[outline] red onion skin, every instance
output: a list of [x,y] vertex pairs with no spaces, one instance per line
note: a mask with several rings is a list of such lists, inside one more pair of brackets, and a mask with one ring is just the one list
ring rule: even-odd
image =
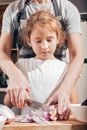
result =
[[45,112],[44,110],[44,117],[48,122],[50,119],[50,117],[49,112]]

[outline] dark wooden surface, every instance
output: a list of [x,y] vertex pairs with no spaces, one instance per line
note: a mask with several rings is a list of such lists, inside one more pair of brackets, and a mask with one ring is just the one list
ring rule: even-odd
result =
[[0,7],[0,35],[1,33],[2,22],[3,14],[5,10],[8,5],[9,4],[1,4]]

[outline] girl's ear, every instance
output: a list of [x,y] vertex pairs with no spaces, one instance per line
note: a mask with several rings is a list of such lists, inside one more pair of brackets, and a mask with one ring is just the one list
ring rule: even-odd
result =
[[30,39],[27,35],[26,38],[27,45],[28,44],[31,48],[31,44]]

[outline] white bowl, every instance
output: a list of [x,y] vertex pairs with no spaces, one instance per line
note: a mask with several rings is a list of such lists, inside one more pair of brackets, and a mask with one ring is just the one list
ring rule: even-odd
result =
[[70,104],[70,107],[71,111],[76,119],[83,122],[87,122],[87,106],[81,106],[81,104]]

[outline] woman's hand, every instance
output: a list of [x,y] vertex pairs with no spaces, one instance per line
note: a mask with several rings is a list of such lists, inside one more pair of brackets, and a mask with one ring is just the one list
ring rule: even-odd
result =
[[7,92],[9,96],[10,100],[10,101],[13,105],[18,107],[19,108],[23,108],[25,105],[25,99],[29,99],[30,95],[30,90],[31,92],[30,86],[28,82],[25,78],[24,76],[24,79],[20,80],[20,84],[17,82],[10,81],[8,87],[7,88]]
[[12,104],[13,105],[17,106],[19,108],[23,108],[25,105],[25,99],[29,99],[30,95],[30,89],[31,91],[30,86],[30,85],[28,81],[21,71],[16,66],[6,54],[6,53],[2,55],[4,55],[4,59],[3,57],[0,59],[1,67],[4,73],[8,76],[9,80],[8,86],[7,89],[7,94],[9,98],[9,100]]
[[54,93],[50,99],[47,104],[49,105],[53,105],[58,104],[58,108],[57,106],[58,110],[58,114],[61,115],[63,114],[64,116],[64,112],[68,109],[70,101],[70,95],[68,91],[64,88],[59,88],[58,90],[54,92]]
[[59,120],[65,120],[69,119],[70,114],[71,112],[69,108],[62,113],[63,114],[58,114],[58,105],[57,104],[55,105],[50,106],[51,110],[49,113],[50,117],[50,120],[54,120],[52,121]]

